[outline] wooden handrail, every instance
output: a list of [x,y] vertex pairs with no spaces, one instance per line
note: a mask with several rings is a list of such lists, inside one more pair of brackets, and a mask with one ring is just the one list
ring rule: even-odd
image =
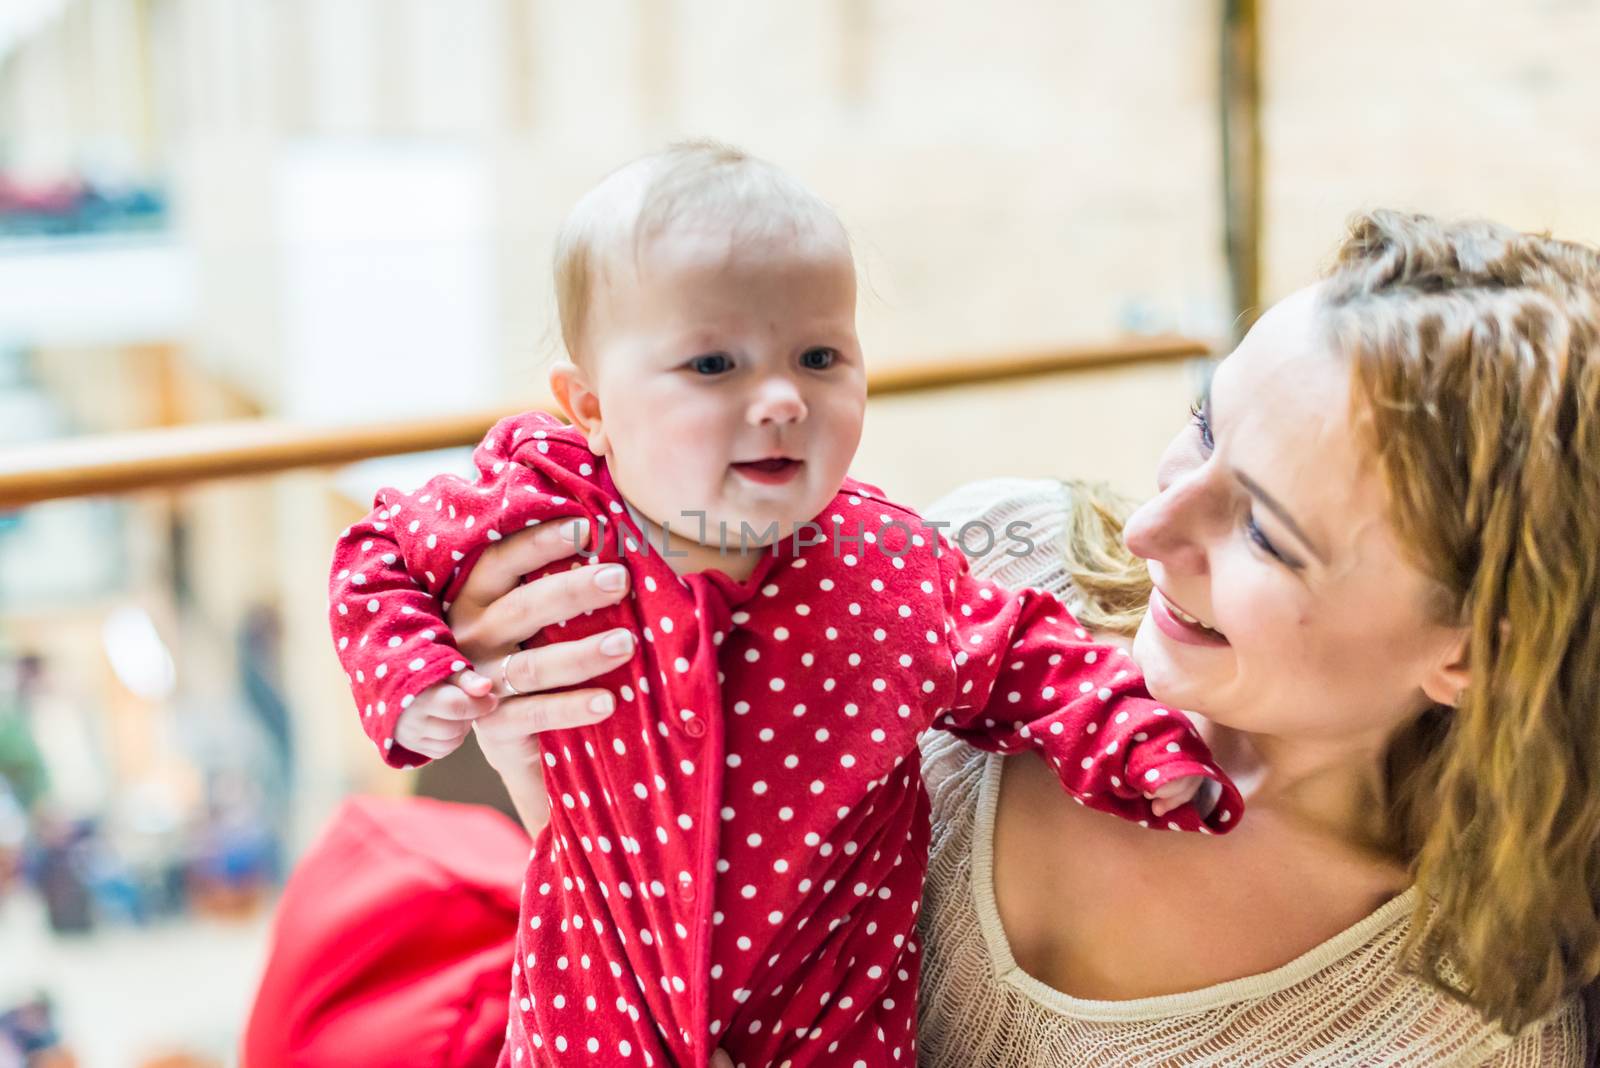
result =
[[[40,501],[177,486],[205,480],[264,474],[353,462],[370,458],[475,444],[494,421],[518,408],[507,406],[437,417],[348,426],[314,426],[269,420],[237,421],[56,440],[0,451],[0,509],[11,509]],[[1021,377],[1151,361],[1171,361],[1205,356],[1211,350],[1203,342],[1179,337],[1150,337],[1091,347],[1050,349],[985,358],[952,359],[877,369],[869,374],[869,394],[876,397],[994,382]]]

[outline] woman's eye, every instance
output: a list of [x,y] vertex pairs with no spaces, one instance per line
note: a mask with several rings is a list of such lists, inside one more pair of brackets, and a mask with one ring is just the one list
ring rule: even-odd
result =
[[1288,560],[1273,544],[1267,537],[1252,516],[1247,516],[1245,522],[1246,536],[1265,552],[1274,558],[1289,565],[1294,566],[1294,562]]
[[1192,403],[1190,409],[1193,422],[1197,429],[1203,449],[1208,453],[1214,449],[1215,445],[1209,420],[1203,407],[1198,403]]
[[815,348],[806,351],[801,358],[802,365],[807,369],[818,370],[823,370],[833,365],[838,356],[837,351],[827,348]]
[[709,376],[722,374],[732,368],[732,361],[724,354],[717,353],[698,356],[690,361],[690,366],[697,374]]

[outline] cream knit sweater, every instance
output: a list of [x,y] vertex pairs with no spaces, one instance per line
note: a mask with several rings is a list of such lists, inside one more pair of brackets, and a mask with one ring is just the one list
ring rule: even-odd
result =
[[[1190,992],[1128,1001],[1084,1001],[1048,987],[1020,970],[1011,954],[995,906],[991,849],[998,787],[1005,757],[976,750],[947,735],[930,731],[923,743],[924,774],[932,798],[933,836],[921,922],[924,947],[918,1058],[923,1068],[1058,1066],[1065,1068],[1134,1068],[1138,1066],[1400,1066],[1491,1065],[1509,1068],[1582,1065],[1585,1045],[1583,1012],[1577,999],[1512,1041],[1483,1024],[1473,1012],[1398,971],[1398,951],[1410,926],[1415,891],[1399,896],[1353,926],[1278,969]],[[952,523],[952,532],[975,519],[1002,533],[1014,520],[1028,522],[1037,549],[1023,558],[1007,556],[1004,538],[973,570],[1008,585],[1043,587],[1071,602],[1060,547],[1067,502],[1065,487],[1053,481],[996,480],[967,487],[935,504],[926,515]]]

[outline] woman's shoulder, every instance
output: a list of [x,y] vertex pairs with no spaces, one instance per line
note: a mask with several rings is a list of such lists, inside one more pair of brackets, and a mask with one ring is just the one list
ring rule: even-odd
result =
[[1014,517],[1033,518],[1064,514],[1066,510],[1064,483],[1054,479],[1030,479],[1011,477],[998,477],[965,484],[943,495],[923,511],[926,518],[948,524],[954,531],[969,523],[1001,518],[1010,519]]
[[923,780],[931,799],[934,822],[946,821],[959,812],[970,809],[976,800],[977,785],[988,754],[968,744],[954,735],[939,730],[928,730],[919,739]]
[[1072,501],[1066,484],[1052,479],[997,478],[964,485],[934,502],[924,513],[925,519],[942,525],[947,537],[967,555],[970,569],[976,577],[998,582],[1010,588],[1036,587],[1064,597],[1068,580],[1065,568],[1065,534]]
[[[1343,1039],[1383,1063],[1427,1065],[1441,1064],[1498,1068],[1585,1068],[1590,1044],[1583,999],[1575,994],[1548,1015],[1511,1036],[1482,1016],[1476,1008],[1423,980],[1409,968],[1406,947],[1417,916],[1415,888],[1323,945],[1319,950],[1338,948],[1312,975],[1276,991],[1269,975],[1246,981],[1244,987],[1266,979],[1252,1000],[1257,1011],[1277,1002],[1337,1009],[1354,1027]],[[1317,949],[1277,973],[1290,974],[1299,963],[1318,957]]]
[[[1414,887],[1405,897],[1412,903],[1394,926],[1363,949],[1370,951],[1380,945],[1377,955],[1386,959],[1386,977],[1372,980],[1373,989],[1388,992],[1393,1004],[1409,1004],[1409,1015],[1396,1014],[1410,1021],[1405,1034],[1397,1036],[1405,1046],[1433,1050],[1442,1063],[1456,1063],[1495,1068],[1582,1068],[1593,1063],[1592,1007],[1581,992],[1568,996],[1547,1015],[1509,1036],[1499,1025],[1486,1020],[1476,1008],[1420,977],[1408,964],[1405,948],[1416,923],[1426,923],[1434,910],[1416,905],[1418,892]],[[1453,985],[1462,978],[1448,957],[1443,962],[1443,973]],[[1361,961],[1364,954],[1356,952],[1351,959]]]
[[1530,1025],[1513,1038],[1508,1045],[1486,1063],[1486,1068],[1550,1068],[1583,1068],[1591,1063],[1593,1038],[1584,999],[1574,994],[1545,1019]]
[[1482,1017],[1476,1009],[1402,969],[1397,986],[1410,994],[1397,996],[1396,1001],[1410,1000],[1418,1006],[1411,1016],[1407,1035],[1396,1036],[1403,1047],[1431,1049],[1441,1063],[1471,1064],[1483,1068],[1584,1068],[1591,1063],[1592,1034],[1584,998],[1577,993],[1568,997],[1549,1014],[1512,1035]]

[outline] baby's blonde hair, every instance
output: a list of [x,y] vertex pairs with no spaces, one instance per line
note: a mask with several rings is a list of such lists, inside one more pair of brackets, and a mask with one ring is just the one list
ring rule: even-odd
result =
[[582,197],[567,216],[557,240],[554,263],[556,297],[563,342],[571,359],[580,361],[594,288],[611,258],[623,253],[636,258],[646,241],[679,226],[725,230],[731,242],[834,231],[843,239],[845,231],[834,210],[795,178],[774,165],[734,147],[709,140],[679,142],[618,168]]

